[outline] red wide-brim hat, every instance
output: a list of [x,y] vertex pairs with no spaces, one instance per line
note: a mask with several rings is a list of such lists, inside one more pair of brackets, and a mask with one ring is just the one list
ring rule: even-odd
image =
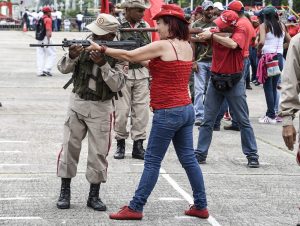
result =
[[173,16],[181,20],[186,23],[190,23],[185,19],[183,10],[177,5],[175,4],[168,4],[166,5],[162,5],[161,10],[160,12],[155,15],[152,19],[154,20],[158,20],[160,17],[167,16]]

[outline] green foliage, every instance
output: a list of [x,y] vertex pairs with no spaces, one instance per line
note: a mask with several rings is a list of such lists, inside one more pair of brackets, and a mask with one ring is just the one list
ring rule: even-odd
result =
[[300,13],[300,1],[298,0],[296,1],[294,1],[293,8],[295,11],[295,12]]
[[72,18],[76,17],[76,16],[79,12],[79,10],[68,10],[65,12],[65,16]]

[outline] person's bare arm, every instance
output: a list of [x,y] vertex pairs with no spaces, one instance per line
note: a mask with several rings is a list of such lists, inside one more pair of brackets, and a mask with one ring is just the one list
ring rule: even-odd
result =
[[288,32],[286,28],[286,27],[283,28],[285,32],[284,42],[288,44],[285,46],[288,48],[291,38],[291,37]]
[[[165,41],[157,41],[131,51],[124,50],[120,49],[106,48],[105,53],[105,54],[117,59],[132,62],[139,62],[154,59],[152,58],[160,57],[162,56],[165,50],[164,45]],[[103,52],[103,46],[99,46],[99,45],[93,42],[92,41],[89,47],[85,48],[90,51],[93,50],[98,50]]]
[[263,47],[265,42],[265,38],[266,32],[265,25],[263,24],[261,24],[259,28],[260,32],[259,30],[259,40],[257,50],[258,48],[258,53],[261,53],[261,51]]
[[205,40],[212,39],[215,41],[228,48],[235,49],[239,46],[238,45],[234,40],[229,37],[224,37],[213,33],[209,31],[205,31],[205,32],[199,34],[199,37]]

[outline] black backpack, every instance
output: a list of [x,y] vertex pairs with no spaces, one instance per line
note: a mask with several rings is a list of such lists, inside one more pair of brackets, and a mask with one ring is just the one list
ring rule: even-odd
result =
[[46,34],[46,28],[44,22],[44,18],[40,18],[37,23],[36,26],[36,30],[35,37],[36,35],[36,40],[42,41],[45,38]]

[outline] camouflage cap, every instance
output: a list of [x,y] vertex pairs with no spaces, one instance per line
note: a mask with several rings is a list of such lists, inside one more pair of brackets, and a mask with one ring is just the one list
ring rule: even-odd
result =
[[150,5],[148,1],[142,0],[127,0],[121,4],[121,8],[139,8],[146,9],[150,7]]
[[109,14],[106,14],[102,13],[101,15],[100,13],[96,20],[91,23],[85,27],[87,28],[92,32],[97,35],[104,35],[108,33],[113,33],[117,32],[117,30],[120,24],[118,20],[113,16]]

